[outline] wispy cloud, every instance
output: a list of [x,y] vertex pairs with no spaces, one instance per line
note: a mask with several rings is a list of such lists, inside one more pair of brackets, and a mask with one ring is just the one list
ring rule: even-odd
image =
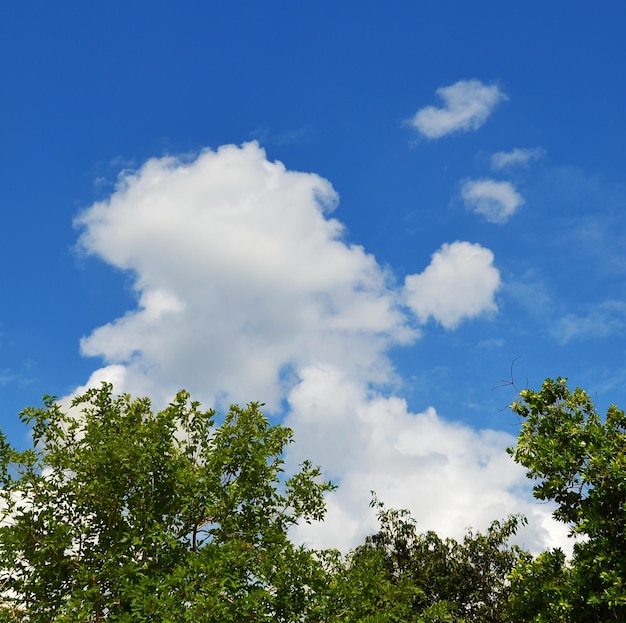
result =
[[304,124],[297,128],[278,131],[276,131],[269,127],[264,125],[257,128],[250,133],[250,137],[265,145],[280,145],[278,146],[288,145],[310,143],[315,139],[317,133],[314,127],[308,124]]
[[518,193],[510,182],[490,179],[469,180],[461,185],[461,195],[467,207],[475,213],[482,215],[488,222],[499,224],[505,223],[524,203],[523,197]]
[[539,159],[545,155],[545,151],[542,147],[524,149],[516,148],[508,152],[500,151],[491,155],[491,165],[492,169],[497,170],[507,169],[515,167],[523,167],[528,165],[531,161]]
[[483,314],[497,311],[494,295],[500,286],[500,274],[493,264],[494,257],[492,252],[479,245],[466,242],[457,242],[443,245],[441,249],[433,254],[430,265],[421,273],[407,276],[405,282],[406,302],[422,323],[432,318],[447,329],[454,329],[463,319],[476,317]]
[[552,332],[555,338],[562,344],[575,340],[585,340],[609,337],[613,335],[623,334],[626,327],[626,305],[623,301],[612,300],[602,302],[584,314],[568,314],[558,319],[554,325]]
[[434,139],[458,132],[476,130],[483,125],[498,103],[508,98],[496,85],[486,85],[477,80],[458,81],[452,85],[437,89],[436,95],[442,99],[444,103],[443,107],[428,106],[419,110],[409,121],[410,125],[427,138]]
[[504,289],[503,294],[511,297],[518,308],[523,308],[537,322],[543,325],[550,325],[553,321],[553,311],[555,307],[555,302],[550,293],[549,285],[543,279],[532,271],[528,271],[516,277],[507,278]]
[[18,379],[18,377],[10,369],[6,368],[4,369],[0,369],[0,386],[6,385]]

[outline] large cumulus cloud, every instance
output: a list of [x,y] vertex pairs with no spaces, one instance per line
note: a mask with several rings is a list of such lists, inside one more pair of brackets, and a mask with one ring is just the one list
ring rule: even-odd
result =
[[264,401],[271,412],[294,428],[297,442],[286,457],[291,464],[307,456],[320,463],[341,486],[329,499],[329,518],[324,527],[298,535],[318,544],[352,544],[372,526],[366,505],[372,488],[390,505],[410,507],[425,526],[456,534],[471,523],[479,528],[526,503],[518,489],[522,476],[503,452],[510,436],[492,431],[477,431],[443,420],[432,407],[414,414],[394,391],[402,385],[387,354],[393,346],[414,344],[424,329],[419,324],[431,316],[448,328],[497,309],[493,298],[501,280],[490,250],[460,240],[433,253],[431,264],[407,276],[404,287],[363,247],[345,242],[343,225],[332,215],[339,198],[330,183],[316,174],[288,170],[281,162],[271,162],[257,143],[202,151],[196,158],[153,158],[136,171],[122,173],[112,196],[85,209],[77,219],[80,250],[128,273],[137,297],[136,308],[89,333],[81,342],[82,352],[103,362],[85,385],[111,379],[119,390],[150,396],[158,406],[183,386],[205,405],[223,407],[230,402]]
[[314,174],[289,171],[280,163],[269,162],[259,145],[252,143],[240,147],[226,146],[214,152],[207,150],[190,163],[171,158],[151,160],[135,173],[122,175],[115,193],[108,200],[94,205],[78,216],[81,248],[113,265],[133,272],[139,307],[82,339],[83,354],[100,357],[110,364],[124,364],[130,375],[153,379],[154,390],[170,389],[181,384],[226,400],[263,399],[274,407],[282,394],[286,374],[313,361],[329,361],[360,370],[365,378],[386,382],[391,369],[383,353],[389,344],[409,342],[416,336],[398,306],[386,272],[362,247],[342,242],[343,225],[329,216],[338,199],[330,183]]

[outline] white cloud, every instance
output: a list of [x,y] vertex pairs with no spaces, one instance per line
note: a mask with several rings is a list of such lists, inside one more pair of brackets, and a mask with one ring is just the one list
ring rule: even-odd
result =
[[206,151],[189,163],[172,158],[152,159],[136,172],[123,174],[113,195],[107,201],[94,204],[79,216],[80,245],[85,251],[133,273],[139,300],[138,309],[92,332],[81,344],[84,355],[101,357],[108,364],[123,364],[128,378],[159,395],[184,386],[209,394],[212,400],[235,401],[264,400],[273,408],[279,404],[288,372],[315,361],[328,361],[361,371],[365,378],[385,382],[392,372],[384,353],[389,344],[411,341],[416,335],[395,303],[395,294],[389,287],[385,271],[360,247],[342,242],[342,224],[328,216],[338,199],[330,183],[316,175],[289,171],[280,163],[267,161],[264,151],[254,142],[241,147],[225,146],[216,151]]
[[474,430],[466,426],[444,421],[432,407],[421,413],[411,413],[403,399],[385,396],[366,390],[342,371],[327,366],[308,368],[302,371],[300,384],[289,395],[291,411],[288,421],[304,441],[290,447],[288,461],[296,463],[308,457],[325,466],[328,473],[341,482],[340,490],[328,496],[328,514],[323,526],[302,525],[295,532],[296,537],[316,547],[342,547],[357,545],[375,526],[374,514],[368,507],[373,489],[388,507],[408,508],[417,520],[420,531],[431,530],[460,539],[469,525],[483,530],[495,519],[523,510],[531,520],[531,528],[520,536],[528,547],[538,551],[547,544],[562,543],[562,530],[550,517],[551,507],[537,507],[530,501],[524,488],[524,470],[506,454],[505,447],[515,444],[515,439],[507,433],[490,430]]
[[405,294],[407,303],[423,324],[431,317],[448,329],[454,329],[462,320],[498,310],[493,296],[500,286],[500,273],[493,265],[494,256],[491,251],[477,244],[457,241],[451,244],[444,244],[439,251],[433,254],[430,265],[421,273],[407,276],[405,280]]
[[477,80],[458,81],[452,85],[437,89],[436,94],[444,101],[444,106],[440,108],[430,106],[420,109],[408,123],[427,138],[436,139],[455,132],[476,130],[483,125],[498,103],[508,98],[496,85],[486,85]]
[[[81,341],[83,354],[101,358],[105,365],[91,375],[87,387],[109,379],[118,390],[151,397],[158,407],[184,386],[207,407],[263,400],[294,429],[296,441],[287,457],[290,464],[310,457],[341,485],[329,498],[328,521],[297,533],[315,544],[353,545],[375,525],[367,504],[373,488],[387,505],[412,508],[422,527],[459,536],[470,523],[480,530],[491,520],[521,509],[545,524],[548,508],[530,506],[523,475],[503,451],[513,438],[494,431],[476,431],[441,419],[433,409],[411,414],[404,400],[372,389],[391,387],[396,378],[387,354],[391,346],[413,342],[420,335],[406,305],[423,321],[431,316],[450,329],[463,319],[496,310],[493,297],[501,282],[490,250],[464,241],[442,246],[423,273],[407,277],[405,288],[398,288],[372,255],[342,239],[343,226],[330,214],[338,199],[330,183],[316,175],[287,170],[280,162],[270,162],[256,143],[204,151],[196,159],[154,158],[135,172],[123,173],[111,198],[88,207],[78,218],[80,248],[131,274],[138,301],[137,309],[95,330]],[[537,524],[529,542],[547,543],[553,533]]]
[[509,152],[497,152],[491,155],[491,166],[494,170],[498,170],[510,168],[517,166],[527,166],[531,161],[539,159],[545,155],[545,150],[541,148],[534,148],[522,149],[516,148]]
[[474,212],[481,215],[489,222],[499,224],[504,223],[525,203],[523,197],[518,193],[510,182],[487,179],[466,181],[461,188],[461,196],[468,207]]

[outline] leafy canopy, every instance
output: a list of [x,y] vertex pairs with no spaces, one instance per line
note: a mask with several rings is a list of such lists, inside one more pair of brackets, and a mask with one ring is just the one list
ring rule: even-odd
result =
[[581,537],[574,547],[573,561],[567,565],[562,551],[545,552],[535,561],[516,570],[513,578],[518,620],[531,621],[626,621],[626,415],[613,404],[604,417],[599,414],[587,393],[581,389],[569,390],[565,379],[546,380],[538,392],[527,389],[520,392],[520,399],[511,405],[512,410],[524,419],[516,447],[509,450],[515,460],[528,469],[527,476],[535,481],[534,494],[538,499],[556,501],[555,518],[569,525],[573,534]]
[[493,522],[485,533],[468,532],[463,540],[443,539],[433,532],[419,533],[416,522],[407,511],[388,509],[375,499],[372,503],[378,510],[380,529],[345,558],[335,557],[329,592],[332,598],[322,616],[311,620],[347,623],[502,623],[508,621],[506,608],[510,590],[508,577],[519,561],[527,559],[527,554],[507,541],[525,519],[513,515],[503,522]]
[[293,437],[290,429],[270,425],[255,402],[244,408],[233,406],[218,426],[215,411],[201,411],[183,390],[163,412],[153,413],[149,400],[114,395],[112,385],[104,384],[75,399],[72,406],[80,415],[64,413],[52,397],[47,397],[42,408],[27,408],[20,417],[33,428],[33,448],[18,453],[0,436],[0,499],[3,517],[0,526],[1,621],[62,622],[122,621],[137,622],[298,621],[307,612],[322,576],[314,554],[291,544],[286,532],[295,522],[321,520],[324,515],[323,493],[334,487],[321,481],[319,469],[307,462],[290,478],[284,477],[281,454]]
[[347,556],[335,551],[317,552],[293,545],[286,535],[295,522],[324,519],[324,494],[334,487],[321,479],[320,469],[307,462],[290,478],[283,473],[282,453],[293,437],[289,428],[270,425],[255,402],[244,408],[233,406],[219,423],[215,411],[204,411],[182,391],[164,411],[153,413],[149,400],[116,395],[107,383],[75,399],[70,413],[64,413],[53,398],[46,398],[43,407],[26,409],[20,417],[33,428],[33,446],[17,452],[0,433],[0,621],[44,623],[118,622],[195,623],[262,621],[325,623],[503,623],[510,620],[528,623],[601,623],[626,620],[626,415],[613,405],[601,416],[584,390],[569,391],[565,379],[546,380],[540,391],[523,390],[511,408],[523,419],[517,445],[508,452],[527,469],[537,498],[556,503],[555,517],[568,525],[579,538],[570,562],[558,548],[534,557],[508,542],[523,519],[517,516],[491,525],[485,533],[468,532],[464,540],[443,539],[432,531],[421,535],[408,511],[390,510],[374,499],[381,528]]

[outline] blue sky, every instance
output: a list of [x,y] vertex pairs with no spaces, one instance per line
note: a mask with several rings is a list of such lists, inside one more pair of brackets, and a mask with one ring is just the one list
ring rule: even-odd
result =
[[0,10],[0,125],[3,221],[1,239],[0,386],[2,428],[17,445],[26,442],[16,414],[46,393],[63,397],[106,377],[123,391],[150,394],[158,405],[184,386],[208,406],[264,400],[273,418],[293,426],[297,440],[288,459],[313,458],[342,486],[330,499],[327,525],[298,535],[316,544],[354,544],[373,524],[366,507],[372,488],[387,504],[411,508],[423,528],[454,535],[519,509],[531,517],[526,543],[539,548],[562,538],[545,507],[531,504],[523,475],[503,453],[517,431],[517,420],[504,408],[515,397],[510,388],[494,389],[513,372],[517,384],[537,387],[545,377],[561,375],[586,388],[601,406],[626,404],[626,261],[624,75],[626,9],[618,1],[590,7],[582,3],[410,2],[380,3],[183,2],[7,3]]

